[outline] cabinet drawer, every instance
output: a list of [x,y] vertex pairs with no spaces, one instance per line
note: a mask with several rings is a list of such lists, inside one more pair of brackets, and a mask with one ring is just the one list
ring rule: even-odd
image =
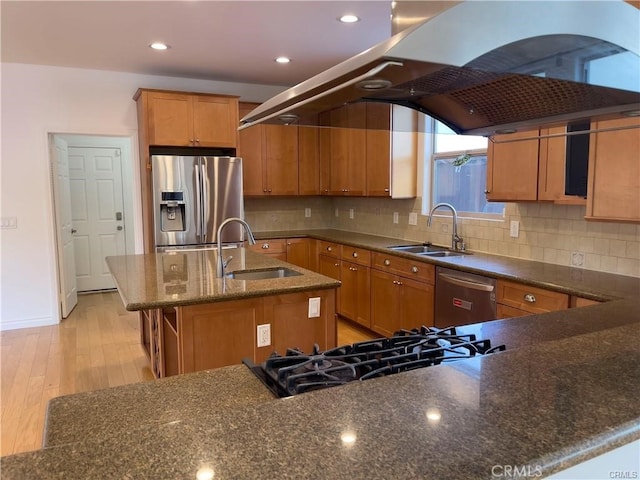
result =
[[414,278],[434,285],[435,271],[434,265],[408,259],[402,257],[374,252],[373,255],[372,266],[379,270],[397,274],[409,278]]
[[335,258],[341,258],[341,244],[330,242],[324,241],[320,241],[319,254],[329,256]]
[[497,319],[504,319],[520,317],[524,316],[531,315],[531,313],[526,311],[508,306],[506,305],[498,304],[496,309],[497,313]]
[[286,253],[286,239],[268,239],[266,240],[257,240],[255,245],[247,246],[251,250],[263,253],[270,253],[274,254],[279,253]]
[[350,262],[366,266],[369,266],[371,263],[371,251],[363,249],[349,246],[345,245],[342,245],[342,259]]
[[569,306],[569,295],[513,282],[498,280],[497,285],[497,303],[503,304],[532,313],[542,313],[551,311],[567,309]]

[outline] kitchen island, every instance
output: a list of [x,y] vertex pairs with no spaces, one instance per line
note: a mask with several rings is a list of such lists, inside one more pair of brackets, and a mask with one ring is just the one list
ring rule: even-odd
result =
[[[49,407],[44,449],[2,458],[2,478],[200,478],[277,478],[386,479],[395,478],[474,479],[517,478],[504,474],[517,468],[522,477],[543,478],[640,439],[640,317],[638,313],[638,279],[482,255],[441,261],[461,268],[519,280],[605,301],[597,305],[459,327],[460,333],[472,333],[508,347],[506,351],[303,394],[280,400],[262,396],[261,388],[241,365],[179,376],[164,380],[53,399]],[[399,240],[327,231],[316,234],[382,251]],[[144,402],[140,414],[128,404],[157,395],[161,399]],[[242,391],[236,395],[226,385],[237,382]],[[184,408],[179,408],[179,394],[185,397]],[[613,472],[625,466],[611,465]],[[167,406],[160,400],[167,395]]]
[[[340,282],[302,268],[294,266],[242,248],[223,249],[228,265],[226,275],[220,278],[216,276],[217,251],[213,250],[199,250],[164,253],[107,257],[107,262],[126,309],[132,311],[141,311],[141,339],[149,354],[154,374],[158,377],[187,373],[236,364],[247,358],[255,362],[264,361],[274,350],[283,352],[293,346],[309,351],[316,343],[323,349],[334,347],[336,343],[335,292]],[[266,274],[267,278],[238,279],[244,273],[259,277]],[[268,329],[265,338],[258,338],[258,328]],[[286,272],[289,276],[269,278],[268,274]],[[310,305],[317,301],[317,311],[310,312]]]

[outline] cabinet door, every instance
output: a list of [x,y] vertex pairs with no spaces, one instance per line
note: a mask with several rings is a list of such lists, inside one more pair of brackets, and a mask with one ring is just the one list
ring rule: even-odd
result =
[[370,313],[370,269],[364,266],[342,260],[341,279],[342,283],[340,301],[340,314],[345,317],[358,323],[368,328],[371,328]]
[[306,238],[300,238],[298,239],[288,239],[286,242],[286,262],[308,269],[310,264],[310,241]]
[[391,336],[396,331],[399,324],[398,316],[400,315],[399,308],[400,288],[399,281],[399,277],[377,270],[371,268],[370,275],[370,284],[371,298],[370,307],[371,329],[376,332],[384,336]]
[[298,195],[298,126],[290,126],[264,125],[265,137],[265,161],[262,166],[266,165],[267,193],[274,195]]
[[[566,147],[567,137],[563,136],[540,139],[539,163],[538,186],[538,200],[546,200],[561,204],[586,205],[586,199],[576,196],[565,195],[566,151]],[[542,136],[555,134],[562,135],[566,133],[566,127],[554,127],[556,128],[542,129],[540,132]]]
[[636,128],[595,133],[590,135],[590,145],[588,175],[588,187],[586,219],[619,221],[624,222],[640,222],[640,162],[639,158],[640,146],[640,121],[637,117],[597,122],[592,123],[592,129],[628,127],[634,126]]
[[[319,255],[318,260],[318,269],[319,273],[326,276],[341,281],[341,264],[340,260],[329,256],[323,255]],[[341,287],[336,290],[336,313],[340,313]]]
[[402,313],[398,317],[398,324],[396,329],[410,329],[422,326],[434,326],[434,288],[432,285],[406,278],[400,277],[401,289],[401,293],[400,304]]
[[489,142],[487,157],[487,200],[492,201],[535,201],[537,197],[539,139],[523,140],[527,137],[539,137],[538,129],[506,135],[496,135],[493,141]]
[[[263,137],[264,135],[264,128],[261,124],[238,131],[238,142],[237,155],[243,158],[243,192],[245,196],[261,196],[267,194],[265,186],[266,184],[266,170],[263,165],[264,151]],[[253,110],[257,104],[240,103],[240,116],[244,116]]]
[[331,194],[331,166],[332,150],[331,146],[332,142],[331,113],[329,112],[326,112],[319,114],[319,163],[320,173],[319,186],[321,195],[327,195]]
[[148,128],[149,136],[148,141],[149,145],[178,146],[192,146],[194,141],[193,132],[193,116],[191,99],[190,95],[156,92],[151,92],[148,96]]
[[366,192],[367,196],[381,196],[386,197],[390,196],[391,164],[391,106],[386,104],[378,103],[366,103],[366,169],[367,173],[366,178]]
[[195,146],[202,146],[237,148],[237,128],[239,123],[238,116],[238,100],[232,97],[196,95],[192,97],[193,103],[193,123]]
[[349,169],[348,165],[349,161],[348,113],[346,108],[339,108],[330,112],[331,121],[330,136],[330,193],[333,195],[343,195],[347,193]]
[[497,304],[496,309],[497,319],[501,319],[514,318],[524,316],[531,315],[531,313],[524,310],[519,309],[509,306],[501,304]]
[[320,195],[320,164],[319,141],[320,133],[318,127],[310,126],[300,126],[298,129],[298,167],[299,189],[299,195]]
[[364,196],[366,189],[367,169],[366,126],[366,103],[357,103],[348,105],[348,119],[349,123],[348,134],[348,159],[346,185],[347,195],[352,196]]

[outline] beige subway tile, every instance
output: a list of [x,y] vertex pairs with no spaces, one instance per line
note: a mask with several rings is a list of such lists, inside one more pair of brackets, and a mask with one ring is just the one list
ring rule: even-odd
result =
[[544,259],[544,248],[537,246],[533,246],[535,247],[531,247],[531,259],[537,261],[543,261]]
[[594,238],[593,253],[601,255],[609,255],[610,251],[610,240],[606,238]]
[[522,244],[524,245],[519,245],[518,253],[518,257],[525,259],[531,259],[532,257],[532,248],[530,245]]
[[623,259],[619,258],[617,268],[617,273],[624,275],[632,276],[636,277],[640,277],[640,260],[627,258]]
[[571,252],[566,250],[557,250],[555,263],[561,265],[570,265],[570,258]]
[[640,259],[640,242],[636,241],[627,241],[626,244],[626,252],[625,257],[631,259]]
[[587,228],[586,221],[582,220],[572,220],[571,223],[571,230],[577,234],[581,233],[585,233],[587,232]]
[[611,239],[610,242],[610,247],[609,254],[615,256],[620,257],[624,257],[626,254],[626,242],[621,240]]
[[617,272],[618,261],[618,257],[602,255],[601,257],[600,270],[606,272],[613,273]]
[[557,250],[554,248],[544,248],[543,257],[543,261],[547,263],[556,263],[557,254]]
[[639,234],[637,226],[632,224],[618,224],[618,239],[625,240],[638,240]]
[[592,270],[600,270],[601,266],[602,256],[597,254],[590,253],[585,255],[584,268]]

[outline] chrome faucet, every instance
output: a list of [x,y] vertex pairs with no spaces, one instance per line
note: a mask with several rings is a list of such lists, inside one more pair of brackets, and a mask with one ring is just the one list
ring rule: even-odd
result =
[[223,260],[222,249],[221,234],[224,227],[228,224],[234,222],[240,223],[244,228],[247,233],[248,241],[249,245],[253,245],[256,243],[255,238],[247,222],[238,217],[232,217],[223,221],[220,225],[217,231],[217,254],[216,274],[217,278],[223,278],[227,265],[234,257],[230,256],[225,260]]
[[439,203],[434,205],[430,212],[427,223],[427,226],[431,226],[433,214],[435,210],[441,207],[449,208],[452,212],[453,222],[452,236],[451,249],[455,251],[460,250],[465,250],[465,245],[462,238],[458,235],[457,230],[457,213],[455,209],[451,204],[447,203]]

